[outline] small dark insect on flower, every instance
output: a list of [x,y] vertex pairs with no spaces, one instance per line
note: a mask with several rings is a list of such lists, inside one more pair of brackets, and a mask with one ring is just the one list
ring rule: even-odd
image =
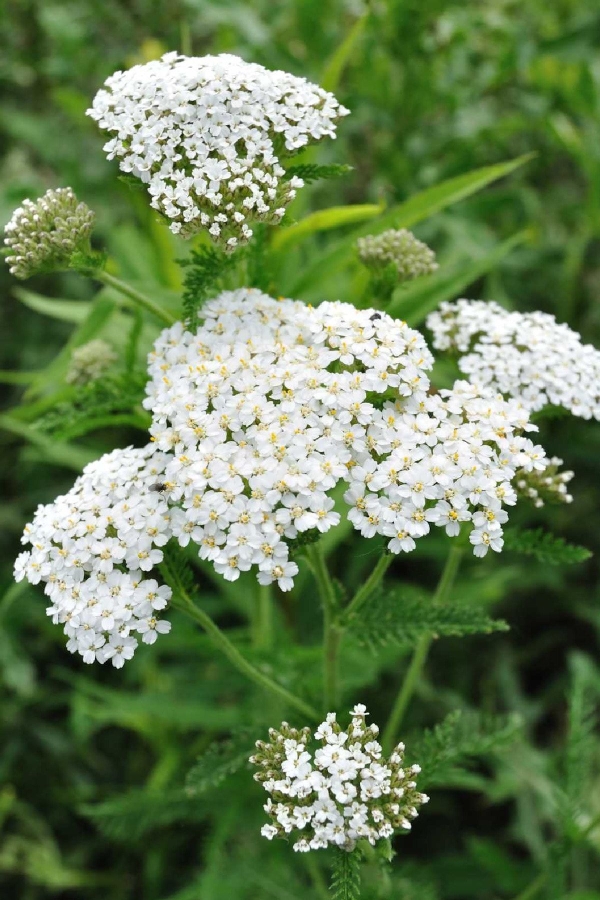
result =
[[370,320],[373,321],[378,320],[376,319],[381,319],[381,314],[378,312],[376,312],[370,316]]
[[168,485],[165,483],[158,482],[150,486],[149,490],[152,492],[158,492],[162,493],[168,489]]

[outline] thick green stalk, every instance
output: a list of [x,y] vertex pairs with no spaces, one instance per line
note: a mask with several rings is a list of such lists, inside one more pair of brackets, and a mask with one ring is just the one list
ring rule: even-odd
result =
[[172,585],[180,597],[173,604],[200,624],[212,641],[224,654],[238,671],[263,688],[285,700],[289,705],[294,707],[304,715],[315,721],[319,719],[319,714],[307,703],[294,695],[285,688],[254,667],[239,651],[204,610],[196,605],[181,584]]
[[320,598],[323,606],[324,626],[324,658],[323,662],[324,670],[323,674],[324,684],[324,706],[326,711],[332,711],[336,709],[338,697],[338,659],[342,633],[338,620],[338,603],[334,586],[330,576],[321,546],[317,543],[306,547],[306,556],[315,578]]
[[257,649],[266,650],[271,649],[273,642],[273,610],[272,585],[257,585],[256,595],[254,599],[253,632],[254,644]]
[[[392,749],[406,710],[412,697],[426,661],[433,638],[427,635],[420,638],[416,645],[414,653],[383,734],[382,743],[387,753]],[[434,595],[432,603],[440,605],[447,600],[454,583],[459,566],[463,551],[459,546],[453,545],[448,556]]]
[[171,314],[156,304],[148,297],[136,289],[102,269],[98,269],[93,272],[92,277],[117,291],[130,300],[136,305],[142,307],[168,325],[174,324],[175,319]]

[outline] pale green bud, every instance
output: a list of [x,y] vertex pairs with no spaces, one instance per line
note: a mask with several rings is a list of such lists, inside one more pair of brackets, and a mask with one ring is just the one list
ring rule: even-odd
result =
[[95,380],[115,362],[117,358],[116,354],[108,343],[101,339],[95,339],[75,349],[72,354],[69,368],[65,379],[69,384],[80,385],[85,385]]
[[438,268],[434,252],[424,243],[419,240],[409,231],[405,229],[395,230],[391,229],[378,235],[370,235],[357,239],[357,248],[359,257],[363,264],[376,272],[380,272],[389,266],[395,268],[399,281],[405,281],[424,275],[429,274]]
[[89,242],[95,216],[85,203],[79,202],[71,188],[60,188],[55,190],[48,190],[44,196],[35,201],[25,200],[20,208],[15,210],[5,229],[5,243],[12,253],[6,258],[11,274],[20,279],[26,279],[36,274],[68,268],[74,253],[89,254]]

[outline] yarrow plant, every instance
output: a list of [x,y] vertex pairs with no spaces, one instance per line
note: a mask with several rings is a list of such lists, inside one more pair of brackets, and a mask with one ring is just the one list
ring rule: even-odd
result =
[[[243,253],[232,252],[252,238],[255,223],[279,224],[302,181],[337,175],[343,167],[306,162],[284,169],[285,160],[323,137],[335,137],[337,122],[348,112],[331,93],[304,79],[226,55],[190,58],[174,53],[109,77],[88,112],[109,137],[105,150],[125,174],[146,186],[152,206],[182,238],[205,232],[220,250],[200,239],[187,260],[182,304],[178,312],[113,275],[114,263],[89,248],[93,213],[65,187],[17,209],[6,229],[9,267],[18,278],[68,267],[111,287],[110,303],[94,308],[64,374],[54,412],[67,410],[75,437],[112,423],[139,429],[141,446],[113,450],[85,467],[70,491],[37,509],[22,538],[25,548],[15,563],[15,579],[44,587],[50,618],[64,629],[70,653],[120,669],[139,647],[171,632],[165,613],[171,605],[194,619],[237,671],[312,724],[300,729],[284,723],[250,757],[268,797],[266,838],[293,836],[295,850],[335,849],[334,898],[357,900],[362,856],[391,859],[390,840],[407,829],[428,797],[417,789],[418,765],[406,766],[397,736],[434,638],[507,627],[450,600],[462,553],[470,545],[475,558],[507,550],[577,561],[587,553],[545,532],[511,529],[507,520],[521,498],[535,505],[570,502],[570,473],[535,440],[534,414],[550,403],[586,418],[600,418],[599,353],[550,315],[513,313],[481,300],[445,303],[427,319],[436,351],[456,350],[463,379],[434,384],[434,357],[422,333],[402,320],[402,282],[436,270],[435,253],[405,229],[348,239],[316,262],[319,273],[346,254],[349,265],[358,255],[373,273],[364,297],[354,303],[320,297],[316,305],[269,295],[255,286],[275,284],[292,257],[280,246],[301,239],[322,221],[314,217],[287,230],[281,245],[265,227]],[[335,711],[358,677],[340,679],[345,639],[362,631],[416,645],[380,741],[363,705],[353,706],[349,728],[342,730]],[[292,605],[313,612],[311,573],[323,612],[322,697],[310,682],[295,686],[274,652],[274,630],[286,656],[314,651],[291,637],[295,624],[272,613],[281,592],[292,592]],[[396,578],[383,584],[393,558],[413,551],[432,531],[449,552],[432,598]],[[265,664],[256,665],[197,601],[199,574],[220,587],[224,607],[236,596],[236,615],[248,614],[252,639]],[[353,530],[366,540],[375,565],[357,588],[331,576],[328,556]],[[125,347],[120,371],[115,334],[91,327],[117,304]],[[241,755],[220,762],[219,779],[248,760],[249,744]],[[154,344],[143,369],[138,346],[154,326]],[[424,320],[412,299],[410,322]],[[446,730],[429,738],[435,750]],[[319,708],[329,712],[315,731]],[[359,562],[367,550],[349,551]],[[336,210],[323,219],[330,227]]]
[[336,120],[349,113],[330,92],[286,72],[269,70],[228,54],[193,59],[170,52],[159,60],[111,75],[87,112],[111,138],[104,147],[109,159],[118,158],[121,171],[146,183],[153,207],[167,217],[172,231],[187,238],[203,229],[228,251],[251,239],[253,221],[279,222],[303,182],[301,178],[286,179],[281,157],[291,156],[310,143],[335,135]]
[[[379,727],[366,724],[367,711],[365,705],[357,704],[351,712],[352,720],[347,729],[342,731],[335,712],[330,713],[312,735],[310,726],[297,730],[284,722],[279,729],[269,729],[270,742],[256,741],[257,752],[250,757],[250,762],[258,768],[255,778],[270,796],[264,808],[273,823],[262,827],[261,834],[270,840],[297,832],[301,835],[292,846],[295,851],[304,852],[335,846],[347,852],[353,851],[358,841],[365,840],[372,845],[383,839],[390,839],[396,830],[410,830],[419,806],[429,801],[427,795],[417,791],[415,778],[421,769],[417,764],[404,766],[404,744],[399,743],[387,759],[378,740]],[[313,753],[309,748],[312,738],[321,744]]]

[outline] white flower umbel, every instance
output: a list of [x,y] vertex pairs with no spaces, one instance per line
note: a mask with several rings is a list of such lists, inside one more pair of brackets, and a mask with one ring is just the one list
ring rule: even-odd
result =
[[411,551],[433,522],[457,536],[461,522],[471,523],[475,554],[502,548],[502,523],[508,518],[503,507],[517,500],[511,482],[517,470],[543,469],[547,463],[543,451],[520,433],[533,428],[522,405],[460,382],[444,395],[428,395],[432,357],[421,334],[387,315],[334,301],[312,308],[293,300],[275,300],[253,289],[242,289],[222,294],[203,307],[204,324],[194,333],[179,323],[161,334],[150,357],[150,380],[145,407],[153,412],[151,432],[159,450],[173,454],[165,469],[169,501],[179,506],[172,514],[172,529],[181,544],[196,543],[201,557],[211,560],[217,572],[232,581],[255,566],[259,582],[290,590],[299,567],[290,558],[290,543],[306,532],[323,533],[339,523],[340,515],[333,507],[332,490],[341,480],[349,487],[345,495],[351,523],[364,536],[385,535],[391,552]]
[[26,200],[13,214],[5,229],[5,244],[12,253],[6,258],[11,274],[20,279],[26,279],[36,274],[69,267],[72,256],[78,252],[84,253],[89,252],[89,243],[95,216],[85,203],[79,201],[70,187],[48,191],[36,201]]
[[136,633],[146,643],[154,643],[158,634],[168,633],[171,624],[159,617],[171,597],[171,589],[147,575],[162,559],[162,549],[170,536],[169,511],[161,490],[166,455],[149,448],[116,450],[86,467],[69,492],[37,510],[32,523],[26,526],[22,541],[32,548],[20,554],[14,566],[17,582],[24,578],[32,584],[43,582],[51,604],[46,611],[56,624],[63,624],[69,651],[79,653],[87,663],[111,661],[118,669],[131,658],[138,644]]
[[434,336],[434,347],[441,350],[455,349],[460,355],[458,365],[473,383],[489,385],[507,395],[518,398],[528,409],[536,411],[549,404],[560,406],[585,419],[600,419],[600,351],[590,345],[582,344],[580,336],[566,325],[557,323],[554,316],[540,312],[524,313],[507,311],[494,302],[462,300],[452,303],[444,303],[428,317],[427,324]]
[[157,60],[110,76],[94,99],[89,115],[112,137],[104,147],[109,159],[118,158],[121,170],[146,183],[153,206],[169,219],[171,231],[187,237],[205,229],[215,241],[230,251],[251,237],[253,221],[278,222],[303,181],[296,177],[286,181],[279,157],[296,153],[308,144],[335,135],[336,119],[349,113],[330,93],[300,77],[281,71],[271,71],[228,54],[196,58],[170,53]]
[[[269,729],[270,742],[257,741],[257,751],[249,760],[259,768],[254,777],[271,796],[264,808],[273,823],[262,827],[261,833],[269,840],[296,832],[298,838],[294,844],[294,850],[302,852],[334,846],[350,852],[362,838],[374,846],[378,840],[390,838],[396,830],[409,830],[420,805],[428,801],[428,796],[417,791],[415,777],[420,771],[419,765],[403,766],[404,745],[399,743],[387,760],[377,739],[378,726],[366,724],[367,710],[362,704],[351,710],[352,722],[344,732],[337,722],[335,713],[330,713],[312,736],[310,728],[295,729],[283,722],[279,730]],[[311,737],[321,746],[312,753]]]

